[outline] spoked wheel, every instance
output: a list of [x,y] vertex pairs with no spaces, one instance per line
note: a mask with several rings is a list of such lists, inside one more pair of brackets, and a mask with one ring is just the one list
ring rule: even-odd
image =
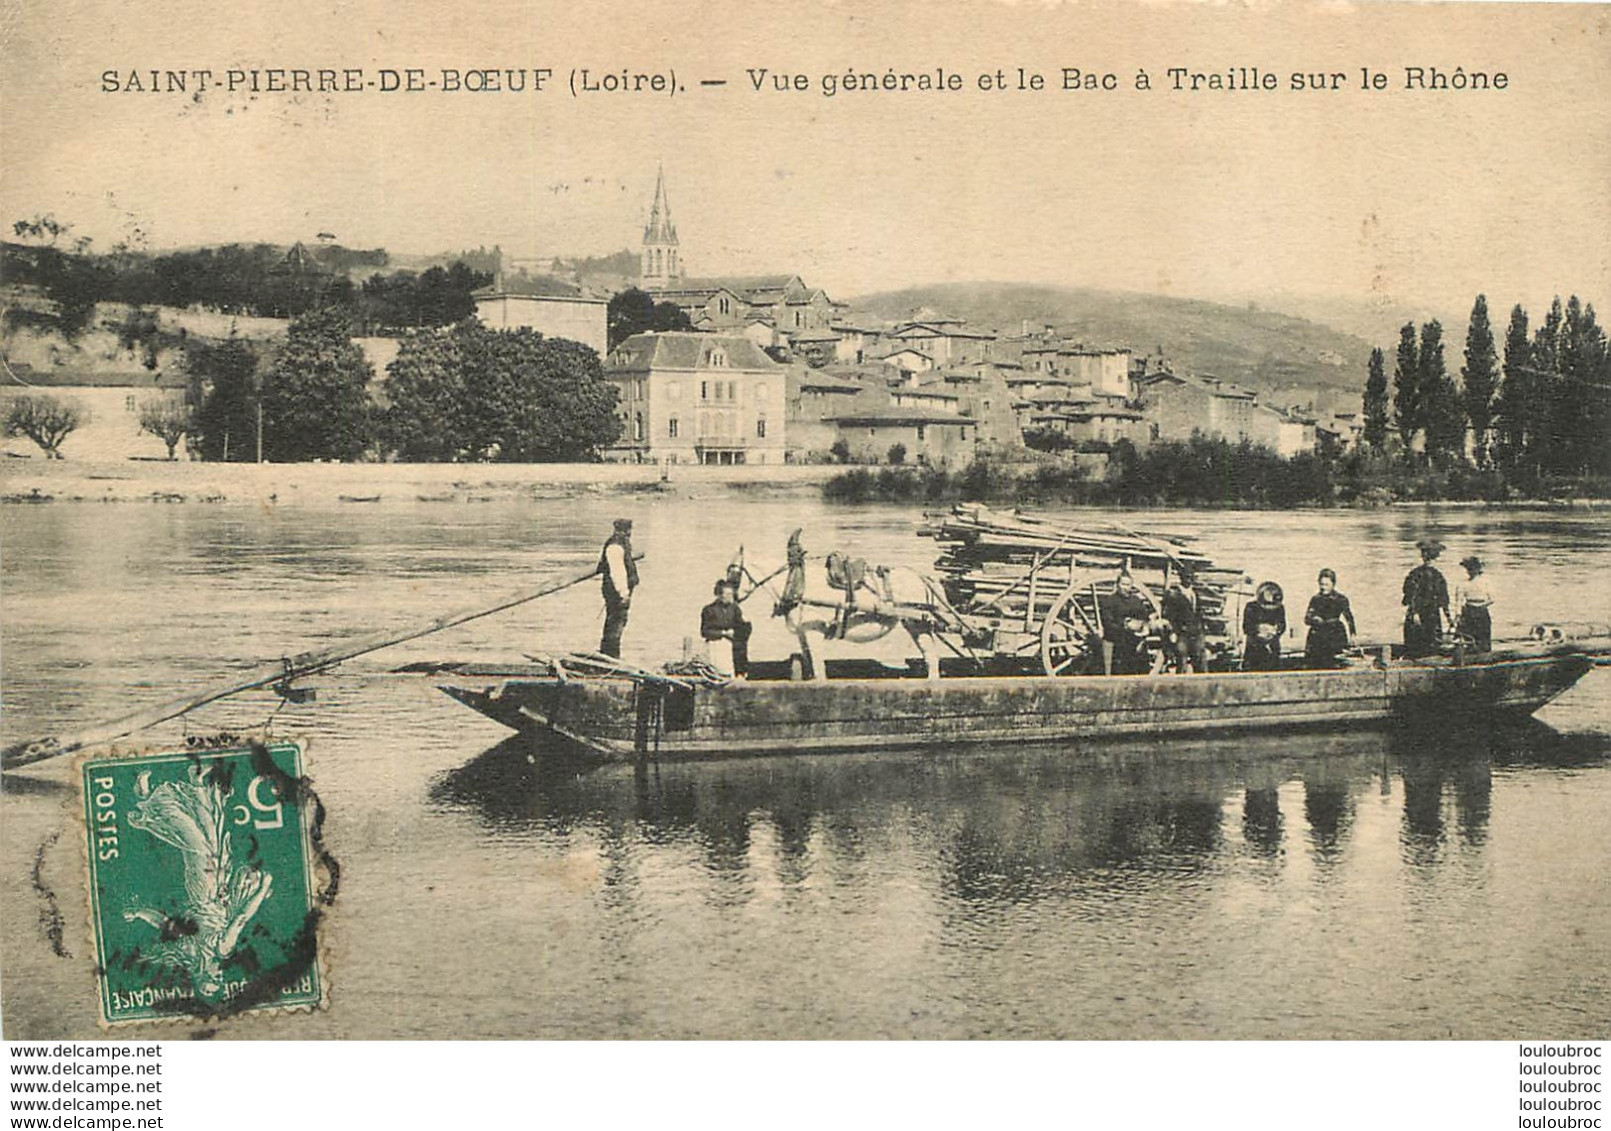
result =
[[1041,628],[1040,649],[1043,671],[1050,676],[1080,672],[1089,653],[1088,642],[1092,629],[1077,601],[1083,590],[1078,586],[1071,585],[1058,598],[1047,613]]

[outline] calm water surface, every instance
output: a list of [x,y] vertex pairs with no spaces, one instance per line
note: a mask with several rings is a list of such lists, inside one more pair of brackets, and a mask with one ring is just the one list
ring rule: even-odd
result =
[[[839,756],[556,774],[504,731],[392,666],[426,658],[517,659],[523,651],[595,647],[602,617],[595,584],[358,661],[317,680],[318,702],[280,708],[273,728],[303,740],[343,879],[329,924],[331,1008],[273,1026],[232,1022],[222,1035],[325,1037],[1605,1037],[1611,1019],[1611,672],[1597,671],[1532,723],[1499,730],[1374,733],[877,757]],[[760,571],[780,563],[786,533],[801,525],[807,546],[925,570],[936,554],[909,512],[712,492],[703,497],[601,496],[521,503],[261,509],[223,506],[57,505],[3,510],[3,741],[68,730],[278,657],[421,619],[590,568],[614,515],[632,514],[645,561],[626,657],[650,665],[676,653],[736,545]],[[1320,565],[1336,567],[1368,638],[1397,632],[1399,583],[1425,531],[1490,562],[1500,637],[1547,619],[1611,620],[1611,521],[1596,513],[1452,510],[1329,514],[1146,514],[1143,526],[1195,535],[1217,560],[1281,582],[1296,621]],[[81,850],[72,830],[67,767],[48,764],[4,779],[0,855],[5,1036],[40,1038],[96,1034]],[[247,695],[151,733],[163,739],[263,723],[279,700]],[[783,653],[789,642],[757,603],[756,655]],[[53,898],[70,958],[54,954],[46,933]]]

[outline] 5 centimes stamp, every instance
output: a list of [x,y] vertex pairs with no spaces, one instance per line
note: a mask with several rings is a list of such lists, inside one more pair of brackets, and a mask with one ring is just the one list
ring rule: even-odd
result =
[[82,774],[89,869],[89,892],[102,1020],[108,1024],[178,1017],[214,1019],[244,1012],[320,1006],[325,990],[316,932],[329,891],[315,888],[318,802],[304,786],[301,746],[280,740],[219,749],[156,753],[85,761]]

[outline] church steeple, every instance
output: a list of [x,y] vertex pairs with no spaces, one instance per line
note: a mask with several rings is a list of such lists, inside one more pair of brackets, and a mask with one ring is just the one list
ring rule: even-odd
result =
[[657,290],[675,286],[681,279],[682,273],[677,233],[672,219],[666,191],[663,166],[657,169],[657,181],[649,219],[644,231],[641,258],[641,284],[644,290]]

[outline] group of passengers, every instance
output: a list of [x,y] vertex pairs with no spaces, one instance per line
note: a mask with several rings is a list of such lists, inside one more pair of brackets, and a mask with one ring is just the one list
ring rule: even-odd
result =
[[[1144,592],[1126,569],[1120,572],[1113,592],[1097,602],[1104,672],[1111,674],[1147,674],[1166,662],[1180,673],[1208,671],[1206,624],[1198,591],[1190,569],[1179,567],[1161,601]],[[1405,658],[1416,658],[1438,653],[1441,641],[1451,633],[1481,653],[1492,649],[1491,596],[1480,558],[1469,556],[1461,561],[1467,576],[1454,590],[1455,616],[1450,615],[1450,590],[1441,572],[1432,564],[1446,548],[1434,539],[1417,542],[1422,562],[1406,576],[1403,588]],[[1339,667],[1353,645],[1358,630],[1348,597],[1338,591],[1336,571],[1326,567],[1318,573],[1317,590],[1310,598],[1302,620],[1307,628],[1303,666],[1318,669]],[[1271,580],[1257,586],[1253,600],[1243,607],[1241,671],[1267,671],[1281,668],[1282,638],[1288,633],[1288,622],[1282,588]]]

